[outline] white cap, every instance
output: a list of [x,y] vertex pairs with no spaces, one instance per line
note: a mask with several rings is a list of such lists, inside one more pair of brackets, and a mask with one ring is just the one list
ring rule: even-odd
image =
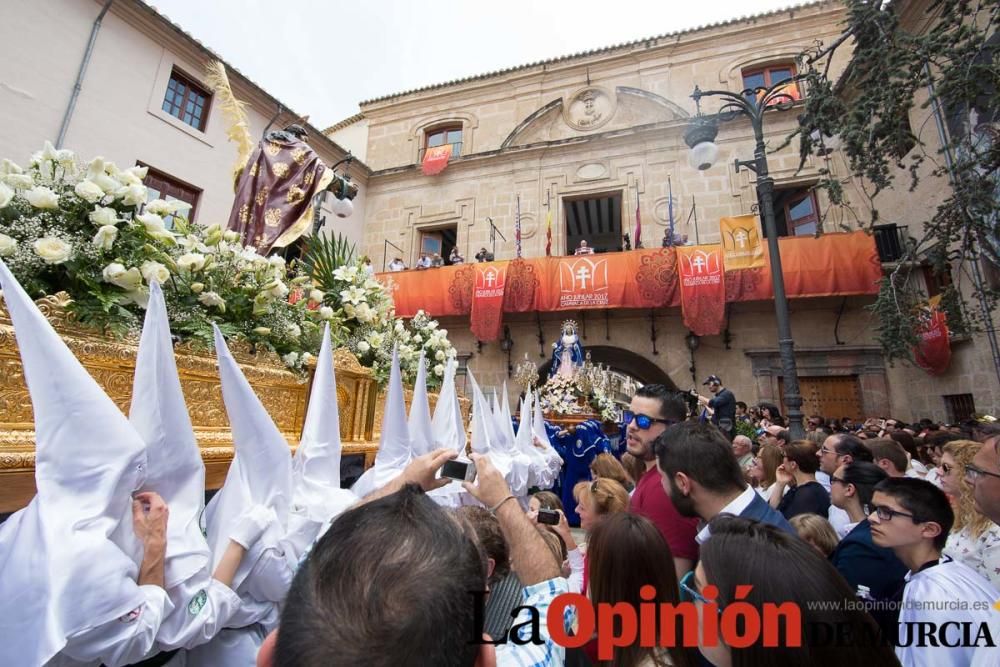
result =
[[[86,371],[18,283],[4,263],[0,262],[0,286],[13,324],[34,413],[36,445],[35,479],[38,493],[27,506],[0,525],[0,552],[3,560],[0,595],[6,610],[0,623],[0,665],[43,665],[64,647],[69,636],[116,619],[140,606],[145,598],[136,583],[141,548],[132,529],[132,494],[145,482],[146,446],[117,406]],[[101,655],[81,656],[81,660],[101,660]]]

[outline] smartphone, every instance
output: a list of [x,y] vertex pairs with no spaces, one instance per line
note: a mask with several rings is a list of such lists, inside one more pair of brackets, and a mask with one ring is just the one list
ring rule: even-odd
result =
[[476,471],[474,463],[470,461],[454,460],[450,460],[445,462],[441,470],[441,476],[460,481],[466,481],[471,482],[475,480],[476,475]]
[[537,522],[541,524],[552,525],[558,525],[560,521],[560,515],[557,510],[539,509],[537,513]]

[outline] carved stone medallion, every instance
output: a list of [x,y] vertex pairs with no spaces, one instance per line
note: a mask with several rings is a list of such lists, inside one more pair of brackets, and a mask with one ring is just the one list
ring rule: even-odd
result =
[[617,104],[616,97],[601,88],[590,86],[577,91],[569,97],[567,102],[563,107],[563,116],[566,123],[571,127],[580,131],[594,130],[606,124],[614,116]]

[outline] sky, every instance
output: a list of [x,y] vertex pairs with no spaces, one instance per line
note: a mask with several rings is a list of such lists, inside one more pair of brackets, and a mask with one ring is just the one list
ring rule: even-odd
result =
[[309,114],[312,125],[324,128],[359,112],[359,102],[427,85],[782,8],[798,3],[788,0],[509,0],[496,4],[479,0],[354,0],[147,0],[158,10],[298,114]]

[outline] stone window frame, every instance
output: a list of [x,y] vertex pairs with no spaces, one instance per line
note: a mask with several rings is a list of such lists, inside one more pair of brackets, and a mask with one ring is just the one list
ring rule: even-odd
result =
[[473,153],[475,147],[474,140],[474,135],[479,123],[478,117],[470,113],[459,113],[451,112],[446,115],[438,115],[427,117],[417,122],[411,131],[410,135],[413,164],[419,164],[423,156],[428,131],[432,131],[452,126],[461,126],[462,132],[462,149],[460,157],[467,156]]
[[[782,65],[790,65],[794,71],[798,72],[798,58],[810,46],[807,44],[796,46],[785,46],[771,50],[757,50],[750,54],[746,54],[737,60],[731,61],[719,70],[719,82],[724,85],[730,90],[737,91],[744,91],[743,80],[743,71],[753,72]],[[804,98],[807,93],[798,81],[799,95]]]

